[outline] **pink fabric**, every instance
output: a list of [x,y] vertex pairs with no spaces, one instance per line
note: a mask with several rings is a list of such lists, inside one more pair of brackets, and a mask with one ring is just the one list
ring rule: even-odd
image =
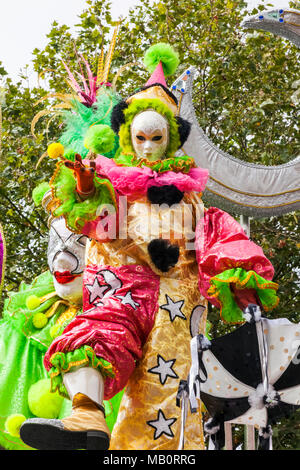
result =
[[155,84],[155,83],[159,83],[168,88],[165,78],[163,70],[162,62],[160,61],[153,72],[151,76],[147,82],[145,86],[149,86]]
[[97,217],[95,220],[85,223],[81,233],[89,237],[89,238],[104,242],[110,241],[116,239],[117,236],[119,216],[115,213],[111,215],[106,215],[103,217]]
[[[134,200],[147,194],[147,189],[151,186],[175,185],[181,192],[202,192],[205,188],[208,177],[208,170],[200,168],[192,168],[187,174],[170,171],[159,173],[147,167],[140,168],[138,167],[126,167],[118,166],[112,159],[99,155],[96,160],[96,166],[97,176],[109,179],[115,189],[117,201],[119,196],[125,196],[130,200]],[[115,239],[118,231],[118,221],[123,219],[120,211],[127,209],[122,207],[118,204],[118,208],[119,213],[116,219],[114,215],[105,218],[104,222],[98,217],[92,221],[86,223],[81,232],[89,237],[103,242]],[[89,160],[85,158],[84,163],[88,164]],[[108,227],[104,227],[103,222],[108,224]]]
[[219,305],[214,298],[208,297],[207,291],[210,286],[210,279],[216,275],[226,270],[233,268],[242,268],[247,271],[252,270],[266,279],[271,280],[274,274],[274,269],[271,263],[265,256],[262,249],[253,242],[251,242],[238,222],[228,214],[217,208],[212,207],[206,211],[204,217],[199,222],[196,229],[195,249],[199,268],[199,289],[201,294],[217,306]]
[[77,316],[65,329],[62,335],[56,338],[51,345],[45,356],[44,363],[47,370],[51,368],[50,360],[52,355],[59,351],[66,352],[74,350],[87,345],[93,348],[97,356],[106,360],[112,364],[115,372],[115,378],[105,378],[105,399],[109,399],[124,388],[135,366],[135,362],[141,358],[143,346],[153,326],[156,314],[158,310],[159,278],[149,267],[137,265],[126,265],[119,267],[88,265],[85,271],[83,283],[84,287],[83,296],[83,314]]
[[149,186],[175,185],[180,191],[187,192],[195,191],[202,192],[205,188],[208,177],[208,170],[200,168],[191,168],[188,173],[176,173],[172,171],[168,171],[163,173],[159,173],[147,167],[140,168],[138,167],[128,167],[118,166],[112,159],[99,155],[96,160],[96,171],[99,176],[108,178],[116,190],[122,195],[133,198],[145,195]]

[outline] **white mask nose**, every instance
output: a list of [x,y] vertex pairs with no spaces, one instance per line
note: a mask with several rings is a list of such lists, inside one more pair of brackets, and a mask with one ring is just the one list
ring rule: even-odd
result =
[[149,140],[147,140],[144,145],[144,150],[152,150],[153,146],[152,142]]

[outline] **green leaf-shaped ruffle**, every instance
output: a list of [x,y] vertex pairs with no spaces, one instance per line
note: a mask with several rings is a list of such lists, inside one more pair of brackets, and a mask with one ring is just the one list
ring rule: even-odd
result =
[[258,296],[265,311],[269,311],[277,306],[279,302],[279,299],[276,294],[279,285],[263,278],[254,271],[246,271],[241,268],[234,268],[225,271],[211,278],[210,283],[211,287],[207,291],[208,296],[216,298],[220,305],[220,313],[221,317],[225,322],[236,323],[240,323],[244,322],[243,313],[236,303],[232,292],[230,288],[230,284],[235,284],[238,289],[251,288],[256,289]]
[[76,191],[76,180],[73,174],[72,170],[68,169],[62,162],[58,162],[56,170],[50,182],[53,196],[52,212],[55,217],[64,216],[67,226],[71,231],[80,233],[85,224],[96,219],[99,208],[108,205],[116,207],[116,201],[115,192],[113,187],[109,180],[99,178],[95,175],[94,179],[95,191],[94,195],[83,201],[79,201]]
[[89,346],[84,346],[78,349],[64,353],[65,352],[57,352],[52,355],[50,361],[53,366],[50,370],[49,373],[51,380],[51,391],[55,393],[56,389],[63,397],[69,398],[68,393],[63,383],[63,379],[62,374],[64,373],[71,372],[80,367],[86,366],[96,368],[100,371],[103,377],[114,377],[115,374],[112,366],[109,362],[102,358],[97,357],[93,349]]

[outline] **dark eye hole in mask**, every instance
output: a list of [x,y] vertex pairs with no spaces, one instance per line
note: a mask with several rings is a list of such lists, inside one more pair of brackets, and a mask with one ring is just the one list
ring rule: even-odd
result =
[[80,245],[85,247],[87,243],[88,237],[84,235],[82,236],[78,239],[77,238],[77,243],[81,244]]
[[144,138],[146,137],[140,136],[142,135],[138,135],[136,136],[138,140],[143,141],[147,140]]
[[80,263],[78,258],[75,253],[71,253],[70,251],[66,250],[58,250],[54,255],[52,258],[51,262],[49,262],[49,269],[52,275],[54,271],[53,266],[53,265],[57,257],[58,256],[63,252],[67,254],[74,262],[74,266],[71,272],[73,274],[80,274],[84,271],[81,269],[80,271]]
[[158,135],[160,136],[154,136],[152,139],[152,141],[160,141],[162,138],[162,136]]

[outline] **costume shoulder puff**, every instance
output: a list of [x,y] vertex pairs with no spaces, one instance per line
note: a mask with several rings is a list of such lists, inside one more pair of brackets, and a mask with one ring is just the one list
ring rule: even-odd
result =
[[184,119],[179,116],[176,117],[176,118],[178,126],[178,129],[180,140],[181,145],[182,147],[188,138],[191,130],[191,123],[188,121]]
[[113,131],[118,135],[121,125],[125,123],[125,117],[123,112],[127,107],[128,109],[128,105],[125,100],[121,100],[117,105],[115,105],[112,111],[111,118],[111,127]]

